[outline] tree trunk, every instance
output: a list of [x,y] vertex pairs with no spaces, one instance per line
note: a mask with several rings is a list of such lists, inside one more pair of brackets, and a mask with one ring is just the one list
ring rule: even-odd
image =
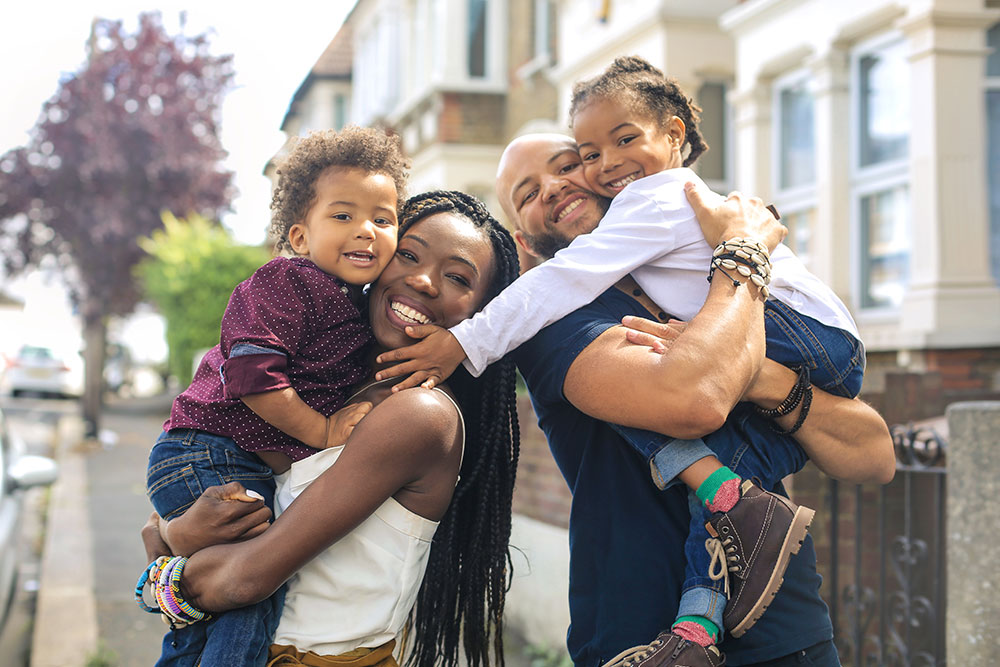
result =
[[82,403],[83,416],[85,427],[85,437],[92,438],[97,437],[100,426],[100,420],[103,403],[103,371],[106,348],[106,337],[107,331],[105,318],[101,316],[85,317],[84,326],[84,364],[85,372],[84,393]]

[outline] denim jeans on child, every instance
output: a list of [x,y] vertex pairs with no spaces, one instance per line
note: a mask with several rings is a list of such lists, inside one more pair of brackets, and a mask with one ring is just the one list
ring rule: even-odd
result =
[[[236,481],[262,495],[268,507],[273,510],[275,486],[272,470],[255,455],[240,448],[229,438],[191,429],[172,429],[159,437],[150,454],[147,476],[147,492],[156,511],[167,520],[183,514],[208,487]],[[286,588],[282,586],[273,596],[257,604],[215,615],[209,620],[167,632],[157,666],[184,667],[203,665],[240,667],[264,665],[280,616]]]
[[[758,417],[748,404],[739,404],[722,429],[699,440],[671,440],[666,445],[663,436],[638,429],[615,426],[616,430],[650,461],[651,473],[657,486],[664,488],[678,482],[677,475],[697,460],[713,455],[742,479],[756,479],[765,490],[777,488],[784,477],[800,470],[807,460],[805,453],[792,437],[779,434],[772,429],[768,420]],[[860,390],[865,364],[865,353],[862,343],[843,330],[823,324],[777,301],[771,300],[765,303],[766,357],[788,366],[807,365],[812,384],[832,394],[849,397],[856,396]],[[722,593],[722,581],[713,581],[707,575],[711,559],[704,545],[708,535],[705,525],[711,514],[691,491],[689,495],[692,521],[685,547],[686,575],[678,616],[695,615],[711,619],[721,630],[725,599]]]

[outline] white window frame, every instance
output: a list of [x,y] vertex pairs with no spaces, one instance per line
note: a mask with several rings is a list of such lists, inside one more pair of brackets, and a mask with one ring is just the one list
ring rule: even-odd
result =
[[[985,111],[988,92],[1000,92],[1000,75],[989,76],[984,66],[983,106]],[[987,200],[987,236],[990,247],[990,256],[992,261],[993,225],[1000,222],[992,220],[992,201]],[[989,157],[987,153],[984,176],[987,180],[986,185],[986,191],[990,199],[989,164]],[[990,273],[1000,287],[1000,266],[993,266],[991,261]],[[989,133],[991,129],[989,125],[989,116],[986,117],[987,151],[989,150]],[[1000,26],[1000,22],[987,27],[987,31],[994,27]],[[1000,135],[993,139],[1000,142]]]
[[[861,231],[861,203],[865,197],[900,186],[906,186],[908,194],[908,203],[912,203],[912,193],[910,187],[910,148],[908,144],[906,157],[870,166],[861,167],[861,122],[860,107],[861,95],[860,62],[863,57],[906,41],[905,35],[898,31],[890,31],[869,40],[859,42],[851,52],[850,69],[850,109],[849,113],[850,133],[849,157],[850,161],[850,200],[851,288],[854,304],[854,311],[862,321],[872,323],[897,320],[899,313],[899,306],[864,306],[863,301],[863,259]],[[908,260],[912,262],[912,249]]]
[[[816,210],[818,206],[817,181],[819,169],[815,169],[813,183],[790,188],[783,188],[781,183],[783,155],[781,141],[782,114],[781,99],[781,91],[804,84],[813,95],[815,104],[815,83],[811,72],[806,67],[790,72],[775,79],[772,88],[772,100],[773,118],[771,135],[772,143],[771,153],[774,158],[771,162],[771,178],[774,195],[774,202],[780,214],[787,215],[799,214],[811,209]],[[815,249],[814,245],[805,255],[800,257],[808,268]],[[816,143],[815,139],[816,127],[814,116],[813,130],[814,134],[814,161],[816,158]],[[810,239],[815,236],[815,229],[810,229]],[[793,248],[798,255],[801,249]]]

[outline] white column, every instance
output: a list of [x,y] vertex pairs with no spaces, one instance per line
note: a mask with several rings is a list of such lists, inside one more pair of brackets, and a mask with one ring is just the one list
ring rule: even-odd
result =
[[817,201],[815,226],[811,231],[810,255],[812,271],[835,291],[845,303],[850,303],[851,281],[851,254],[849,172],[849,153],[846,138],[850,136],[849,89],[850,61],[848,51],[835,46],[809,61],[813,77],[816,165],[816,191]]
[[986,126],[983,85],[986,27],[1000,18],[1000,14],[970,7],[967,1],[948,4],[949,10],[923,7],[904,18],[901,26],[910,43],[912,133],[910,137],[910,190],[913,237],[910,287],[902,306],[902,330],[917,333],[927,346],[961,346],[994,345],[1000,342],[1000,292],[993,282],[989,267],[988,244],[989,219],[986,184]]
[[735,187],[742,191],[768,200],[771,195],[771,152],[772,99],[770,80],[756,80],[750,83],[752,87],[735,91],[729,97],[734,119],[734,179]]

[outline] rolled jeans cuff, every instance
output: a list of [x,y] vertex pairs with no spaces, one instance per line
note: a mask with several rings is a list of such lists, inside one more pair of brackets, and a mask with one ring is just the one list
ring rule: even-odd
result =
[[680,600],[677,614],[678,618],[684,616],[699,616],[711,620],[720,630],[720,642],[723,629],[723,614],[727,600],[722,592],[706,586],[696,585],[690,587],[686,586]]
[[650,468],[653,481],[659,489],[664,490],[679,483],[678,475],[684,470],[700,459],[715,455],[701,438],[693,440],[674,439],[654,453],[650,460]]

